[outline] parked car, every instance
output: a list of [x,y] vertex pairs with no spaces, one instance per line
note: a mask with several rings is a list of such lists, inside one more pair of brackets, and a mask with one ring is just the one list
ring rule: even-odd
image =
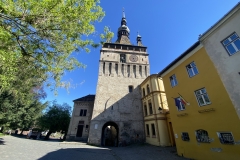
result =
[[27,135],[27,138],[32,139],[40,139],[41,137],[41,131],[40,131],[37,129],[32,129],[32,131],[31,129]]

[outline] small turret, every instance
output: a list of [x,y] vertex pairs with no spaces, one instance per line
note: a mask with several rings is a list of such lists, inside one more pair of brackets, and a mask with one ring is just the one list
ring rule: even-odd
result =
[[138,32],[137,39],[137,45],[139,46],[143,46],[141,39],[141,37]]

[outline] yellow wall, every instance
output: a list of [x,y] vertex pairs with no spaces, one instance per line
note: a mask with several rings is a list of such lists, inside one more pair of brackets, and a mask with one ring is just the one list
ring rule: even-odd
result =
[[[141,89],[142,91],[144,87],[146,95],[142,97],[143,108],[144,116],[145,130],[146,138],[146,142],[153,145],[162,146],[170,146],[172,145],[170,140],[167,121],[166,114],[168,110],[167,102],[163,84],[162,80],[155,74],[148,77],[147,77],[141,85]],[[155,128],[156,135],[152,137],[152,133],[151,124],[154,124]],[[149,107],[149,101],[151,102],[153,109],[153,114],[150,114]],[[146,125],[147,123],[149,126],[149,132],[150,132],[149,136],[147,136]],[[146,103],[148,115],[145,115],[145,112],[144,107]],[[147,85],[149,85],[150,89],[150,94],[147,93]],[[163,109],[159,111],[159,107]],[[164,103],[162,103],[162,100],[164,100]]]
[[[205,49],[201,48],[171,71],[165,75],[162,76],[168,101],[171,119],[173,126],[174,134],[177,134],[178,138],[175,138],[178,154],[178,155],[183,156],[188,158],[209,160],[212,159],[240,159],[240,145],[221,144],[217,135],[217,132],[221,131],[232,132],[235,141],[240,141],[240,123],[233,105],[219,77],[213,64],[207,55]],[[195,96],[194,91],[205,87],[206,91],[212,104],[200,107]],[[209,138],[213,138],[215,140],[210,143],[198,143],[194,131],[199,129],[207,130]],[[184,111],[178,111],[173,98],[179,97],[180,93],[184,99],[190,103]],[[187,65],[194,61],[198,69],[199,74],[198,74],[193,77],[189,78],[186,68]],[[178,82],[177,86],[171,88],[169,77],[173,75],[175,74]],[[181,138],[181,132],[188,132],[191,141],[183,141]],[[201,110],[208,109],[213,107],[215,111],[200,113],[197,111]],[[215,152],[211,150],[213,148],[221,148],[222,152]],[[187,115],[180,117],[176,115],[186,113]]]

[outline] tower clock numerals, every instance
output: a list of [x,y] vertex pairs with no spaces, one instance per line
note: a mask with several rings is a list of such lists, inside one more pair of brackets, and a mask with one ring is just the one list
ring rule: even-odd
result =
[[138,57],[136,55],[132,55],[129,57],[130,61],[134,62],[138,61]]

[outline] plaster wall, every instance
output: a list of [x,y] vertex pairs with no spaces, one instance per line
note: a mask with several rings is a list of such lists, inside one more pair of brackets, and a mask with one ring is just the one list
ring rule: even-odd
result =
[[216,28],[213,32],[204,39],[202,41],[203,44],[207,52],[207,53],[214,64],[221,79],[234,106],[239,118],[240,118],[240,99],[239,101],[240,95],[240,73],[239,75],[240,69],[240,51],[239,51],[233,55],[230,56],[227,51],[224,47],[221,42],[223,40],[229,36],[233,33],[236,32],[239,37],[240,35],[240,11],[238,6],[238,10],[221,25]]
[[[203,47],[165,75],[162,77],[164,82],[170,113],[171,120],[173,128],[174,140],[171,136],[171,141],[176,143],[178,155],[193,159],[239,159],[239,145],[229,144],[222,144],[219,139],[217,132],[231,132],[236,142],[240,141],[239,130],[239,126],[240,122],[232,103],[214,66],[204,48]],[[205,88],[211,103],[203,106],[199,106],[197,99],[195,95],[195,91],[200,89]],[[209,138],[213,140],[208,143],[198,142],[196,136],[196,130],[200,129],[207,130]],[[178,92],[191,104],[185,106],[185,110],[178,111],[173,98],[179,97]],[[199,72],[199,73],[190,78],[185,67],[189,64],[194,61]],[[175,73],[178,83],[176,86],[172,87],[170,83],[169,77],[173,75]],[[188,132],[190,140],[188,142],[181,139],[182,132]],[[212,109],[212,111],[206,112],[201,112],[208,109]],[[220,152],[213,151],[218,148]]]
[[[68,131],[66,139],[67,138],[69,140],[87,140],[88,138],[90,122],[92,114],[93,108],[93,106],[94,102],[80,102],[76,101],[75,103],[74,101],[74,108],[72,114],[72,116],[70,122]],[[84,125],[82,135],[82,137],[76,137],[79,121],[84,121]],[[87,115],[85,116],[80,116],[80,110],[82,109],[87,109]],[[88,125],[88,128],[86,128],[86,125]]]

